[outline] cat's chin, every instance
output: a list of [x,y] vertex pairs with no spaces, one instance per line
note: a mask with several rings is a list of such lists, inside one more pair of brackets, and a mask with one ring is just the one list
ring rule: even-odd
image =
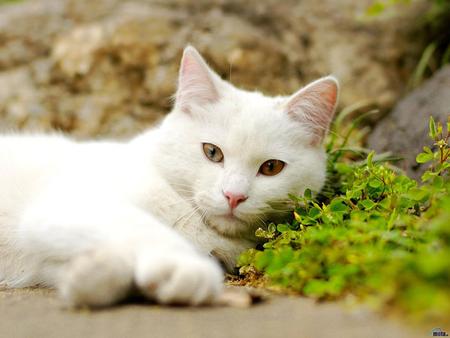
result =
[[210,215],[206,220],[206,224],[215,230],[219,234],[227,237],[238,238],[251,238],[254,236],[255,228],[250,222],[241,219],[234,215],[226,214],[228,215]]

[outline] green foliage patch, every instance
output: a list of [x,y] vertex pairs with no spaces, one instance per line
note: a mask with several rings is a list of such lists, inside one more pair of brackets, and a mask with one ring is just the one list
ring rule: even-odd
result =
[[240,273],[250,281],[256,279],[268,285],[276,286],[319,299],[338,299],[351,294],[380,308],[394,308],[414,315],[440,318],[450,313],[450,150],[448,146],[450,123],[447,123],[446,130],[431,118],[429,128],[434,144],[433,148],[424,147],[424,152],[417,156],[417,162],[430,164],[420,184],[401,173],[396,168],[376,159],[372,151],[363,162],[348,161],[345,157],[345,146],[335,149],[329,146],[329,181],[322,194],[316,196],[308,189],[302,197],[291,196],[295,205],[292,221],[282,224],[271,224],[265,229],[258,229],[256,235],[266,240],[261,250],[253,249],[244,252],[239,259]]
[[7,4],[17,3],[19,2],[26,1],[24,0],[0,0],[0,5]]

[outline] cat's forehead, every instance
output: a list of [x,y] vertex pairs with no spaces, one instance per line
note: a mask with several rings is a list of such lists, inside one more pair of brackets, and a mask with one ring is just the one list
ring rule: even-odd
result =
[[221,102],[224,105],[232,104],[237,112],[243,114],[243,116],[249,114],[253,116],[254,113],[258,111],[262,113],[266,112],[270,112],[274,110],[279,110],[286,99],[285,97],[279,96],[276,97],[266,96],[259,92],[251,92],[235,88],[234,90],[224,94],[224,96]]
[[230,130],[247,133],[258,130],[262,128],[268,130],[269,124],[278,123],[284,120],[282,114],[282,104],[283,100],[280,98],[267,97],[257,92],[247,92],[239,90],[223,98],[219,103],[214,106],[211,112],[212,122],[222,125]]
[[207,120],[204,127],[204,134],[209,142],[214,143],[224,148],[225,152],[234,153],[240,157],[251,158],[265,158],[269,156],[278,157],[285,153],[289,153],[289,149],[296,141],[298,131],[295,125],[282,109],[282,99],[278,98],[269,98],[257,93],[248,95],[235,97],[233,99],[223,100],[220,104],[216,105]]

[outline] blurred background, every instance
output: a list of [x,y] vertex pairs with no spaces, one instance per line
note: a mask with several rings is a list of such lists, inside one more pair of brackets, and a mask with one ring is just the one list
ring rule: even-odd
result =
[[[342,88],[340,108],[353,111],[349,116],[374,109],[378,112],[364,121],[363,141],[379,151],[391,150],[407,158],[410,152],[415,155],[425,141],[428,115],[434,114],[438,120],[445,120],[449,113],[450,70],[444,65],[450,60],[450,6],[448,0],[388,0],[384,1],[360,0],[283,0],[220,0],[214,1],[188,0],[0,0],[0,129],[61,130],[78,138],[99,137],[127,138],[155,123],[170,110],[170,98],[175,90],[177,71],[183,47],[189,43],[194,45],[221,76],[246,89],[258,89],[268,94],[288,94],[317,77],[333,74],[341,80]],[[412,163],[406,163],[403,167],[413,173],[416,169]]]

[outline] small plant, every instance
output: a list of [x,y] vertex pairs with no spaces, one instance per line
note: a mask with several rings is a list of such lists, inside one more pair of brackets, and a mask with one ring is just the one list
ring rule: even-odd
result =
[[366,11],[366,14],[370,16],[377,16],[383,13],[386,9],[395,5],[402,4],[410,4],[412,0],[386,0],[382,1],[373,1]]
[[424,152],[417,155],[416,160],[419,163],[431,163],[429,168],[422,177],[422,181],[425,182],[435,179],[441,180],[443,176],[447,178],[450,166],[449,158],[450,158],[449,140],[450,136],[450,118],[446,125],[447,132],[444,136],[444,129],[441,123],[436,124],[433,118],[430,116],[429,125],[429,136],[434,142],[435,151],[433,151],[428,147],[423,147]]
[[344,151],[328,147],[330,158],[329,169],[331,180],[324,189],[325,193],[315,196],[308,189],[302,197],[292,196],[295,205],[290,222],[283,224],[271,224],[265,229],[259,229],[256,234],[266,240],[262,250],[252,249],[243,253],[239,260],[240,272],[247,282],[272,286],[320,299],[328,300],[342,298],[347,295],[354,295],[357,299],[364,300],[378,308],[395,308],[414,315],[440,317],[450,313],[450,182],[449,178],[450,150],[448,146],[450,123],[447,123],[446,130],[430,118],[430,136],[434,142],[433,150],[424,146],[424,152],[417,156],[418,163],[429,163],[429,168],[422,177],[422,184],[400,173],[393,167],[376,159],[372,151],[363,162],[350,161],[343,156]]

